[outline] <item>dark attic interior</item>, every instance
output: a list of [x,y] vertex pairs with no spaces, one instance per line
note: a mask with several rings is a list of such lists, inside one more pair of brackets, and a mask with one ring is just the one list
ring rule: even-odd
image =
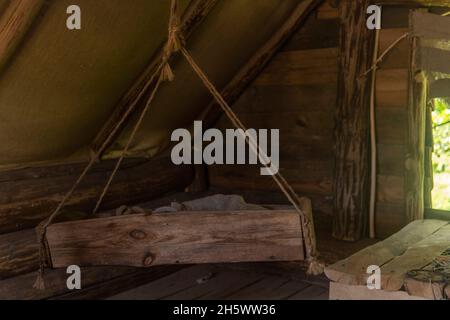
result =
[[0,300],[449,300],[450,294],[450,37],[450,0],[153,0],[0,0]]

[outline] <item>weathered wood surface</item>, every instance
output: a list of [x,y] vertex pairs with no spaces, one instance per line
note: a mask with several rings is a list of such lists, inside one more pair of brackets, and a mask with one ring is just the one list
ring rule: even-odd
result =
[[[280,143],[280,170],[286,177],[297,193],[312,199],[314,210],[332,214],[332,185],[334,162],[334,144],[333,133],[337,86],[337,63],[339,36],[339,20],[335,18],[325,20],[323,15],[337,11],[322,0],[322,4],[309,14],[291,36],[250,84],[238,97],[232,108],[248,127],[257,128],[281,128]],[[217,165],[209,167],[210,186],[223,192],[242,192],[251,199],[255,194],[264,195],[280,204],[287,201],[270,178],[260,176],[258,166],[223,166]],[[223,116],[215,126],[221,129],[230,128],[230,123]]]
[[283,51],[290,51],[305,50],[327,48],[337,48],[339,44],[339,27],[335,27],[339,25],[338,18],[330,19],[319,19],[313,15],[308,18],[303,26],[296,32],[292,36],[288,42],[280,49]]
[[248,211],[234,212],[184,212],[168,214],[137,215],[54,224],[48,228],[47,239],[50,250],[53,267],[62,267],[74,264],[84,266],[116,265],[146,267],[159,265],[263,261],[287,261],[304,259],[304,251],[299,216],[295,211]]
[[324,85],[336,83],[338,68],[336,61],[339,51],[335,48],[326,48],[324,49],[317,49],[281,52],[277,55],[263,72],[255,80],[254,85],[263,86],[271,86],[279,84],[290,85]]
[[[410,52],[409,40],[405,39],[392,48],[379,65],[383,69],[406,69],[409,67],[409,63],[408,59]],[[384,52],[398,39],[410,30],[407,28],[384,28],[380,30],[380,54]]]
[[[320,300],[328,298],[328,286],[314,283],[314,277],[309,277],[310,281],[303,279],[293,279],[283,273],[274,275],[269,271],[261,269],[255,269],[255,264],[238,264],[233,266],[227,265],[200,265],[186,268],[167,277],[147,284],[138,288],[113,296],[109,300],[232,300]],[[298,274],[305,273],[297,270]]]
[[424,210],[425,170],[425,151],[427,96],[428,85],[425,74],[421,73],[415,74],[417,70],[413,67],[411,71],[410,82],[410,100],[407,111],[408,118],[407,125],[406,157],[405,168],[405,192],[406,214],[408,222],[424,218]]
[[[404,284],[404,288],[410,295],[423,297],[427,299],[434,300],[439,300],[450,299],[450,297],[446,291],[448,283],[440,281],[441,282],[435,282],[424,280],[415,279],[411,277],[406,277]],[[427,270],[432,271],[434,266],[431,264],[420,270]],[[449,259],[448,255],[444,257],[437,257],[438,259],[441,258]]]
[[1,15],[0,18],[0,73],[5,66],[20,44],[46,2],[45,0],[16,0],[12,1],[9,1],[9,5]]
[[[0,234],[34,227],[48,216],[57,205],[61,199],[77,178],[82,169],[82,165],[64,165],[52,167],[19,170],[11,172],[0,173]],[[148,161],[132,161],[124,166],[119,172],[105,199],[103,209],[114,208],[126,204],[132,204],[147,201],[170,192],[174,192],[182,190],[191,183],[194,175],[192,166],[174,166],[168,157],[159,157]],[[101,189],[114,166],[115,161],[108,161],[91,171],[87,176],[68,203],[67,209],[91,211],[99,195]]]
[[408,248],[404,254],[395,258],[391,261],[382,266],[381,270],[382,276],[382,288],[389,291],[400,290],[404,284],[405,280],[405,276],[408,271],[416,269],[422,269],[431,263],[431,262],[448,248],[450,247],[450,225],[447,223],[446,225],[439,229],[429,236]]
[[336,1],[324,1],[324,3],[318,8],[317,13],[317,18],[320,20],[326,20],[335,19],[339,18],[339,12],[338,8],[337,3]]
[[[39,248],[35,229],[27,229],[19,231],[0,235],[0,280],[33,271],[38,269],[39,265]],[[89,218],[89,215],[84,213],[68,211],[58,217],[57,221],[71,221]]]
[[386,239],[400,230],[407,224],[407,220],[405,216],[405,207],[404,203],[385,203],[379,202],[376,207],[377,209],[376,219],[377,233],[377,237],[380,239]]
[[[376,233],[379,238],[385,238],[399,231],[408,221],[405,217],[405,173],[406,145],[409,65],[410,65],[410,44],[407,38],[400,42],[388,53],[380,64],[377,72],[376,91],[376,123],[378,163],[376,216]],[[383,52],[408,31],[410,7],[388,7],[383,7],[383,14],[382,29],[380,33],[379,52]]]
[[[308,16],[322,1],[318,0],[305,0],[300,2],[291,15],[279,29],[255,54],[222,91],[221,93],[224,98],[230,105],[234,103],[250,84],[260,73],[272,58],[277,51],[289,38],[305,20]],[[212,102],[205,111],[202,116],[207,126],[211,126],[219,119],[222,114],[221,109],[217,106],[215,102]]]
[[38,290],[33,288],[37,272],[26,273],[16,277],[0,280],[0,300],[25,300],[56,299],[101,299],[121,292],[132,288],[137,285],[142,285],[148,282],[170,274],[180,269],[180,266],[173,266],[169,267],[159,267],[150,269],[139,269],[127,267],[98,267],[82,268],[81,273],[81,280],[82,290],[69,291],[67,287],[67,278],[69,277],[65,269],[47,270],[45,274],[45,278],[46,290]]
[[367,231],[369,167],[369,102],[368,98],[369,78],[361,76],[371,67],[372,62],[371,51],[373,34],[366,28],[366,9],[370,1],[364,0],[341,1],[340,6],[341,28],[340,62],[339,71],[335,137],[336,145],[334,183],[334,213],[333,236],[339,240],[354,241],[360,239]]
[[[277,55],[252,85],[246,90],[233,107],[235,111],[243,122],[254,128],[281,128],[280,145],[280,169],[297,192],[314,199],[313,203],[314,209],[324,211],[331,214],[330,201],[332,193],[333,164],[333,135],[334,119],[333,115],[336,98],[337,60],[337,48],[325,48],[320,49],[285,51]],[[257,191],[278,192],[278,187],[266,177],[261,177],[258,172],[259,166],[221,166],[217,165],[209,168],[209,176],[211,186],[225,190],[247,189]],[[267,74],[281,74],[285,70],[291,69],[292,78],[300,78],[309,79],[303,73],[320,75],[327,72],[322,69],[316,67],[321,65],[325,65],[334,70],[334,81],[324,85],[315,84],[310,82],[304,85],[291,85],[284,76],[277,77],[284,80],[275,81],[273,85],[266,85],[257,84],[260,78],[271,77]],[[217,124],[218,128],[229,128],[230,124],[227,119],[223,118]]]
[[25,230],[0,236],[0,280],[36,270],[39,268],[39,250],[36,233],[34,229]]
[[432,220],[418,220],[410,224],[397,233],[385,240],[363,250],[344,260],[330,266],[325,269],[325,273],[330,280],[343,284],[352,285],[365,285],[367,277],[367,268],[371,265],[376,265],[381,268],[382,276],[382,289],[393,291],[400,289],[403,284],[405,274],[412,269],[420,269],[430,263],[433,259],[444,251],[450,244],[450,229],[448,221]]
[[440,15],[419,11],[414,11],[411,16],[411,22],[412,32],[413,36],[418,37],[432,39],[441,39],[450,40],[450,20],[448,17],[444,17]]
[[[51,300],[92,300],[105,299],[117,294],[119,294],[127,290],[130,290],[165,277],[170,275],[186,267],[187,266],[166,266],[162,267],[158,267],[150,269],[138,269],[132,268],[133,271],[124,273],[116,277],[111,277],[104,281],[91,284],[93,285],[85,286],[80,291],[72,291],[57,295],[52,295]],[[96,267],[86,269],[97,269]],[[101,269],[103,267],[97,267]],[[112,270],[114,268],[108,268]]]

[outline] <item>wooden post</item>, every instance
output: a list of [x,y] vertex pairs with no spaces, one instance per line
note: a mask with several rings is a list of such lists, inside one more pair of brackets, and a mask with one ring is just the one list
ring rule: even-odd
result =
[[405,192],[406,210],[406,218],[408,223],[418,219],[423,219],[424,215],[425,201],[425,152],[426,108],[427,110],[426,102],[428,85],[426,76],[424,72],[418,72],[412,66],[410,84],[410,99],[408,105],[408,126],[406,152]]
[[373,32],[366,28],[366,9],[370,0],[345,0],[340,2],[341,34],[341,41],[340,48],[341,52],[339,77],[338,82],[338,97],[336,119],[335,139],[336,147],[334,185],[334,212],[333,235],[337,239],[349,241],[355,241],[361,238],[366,231],[367,215],[368,211],[369,159],[370,144],[369,139],[369,100],[370,78],[363,75],[371,67],[373,47]]

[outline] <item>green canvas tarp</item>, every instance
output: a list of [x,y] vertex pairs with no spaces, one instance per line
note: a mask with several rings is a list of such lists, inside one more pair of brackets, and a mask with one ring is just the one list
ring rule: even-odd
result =
[[[170,0],[52,0],[44,8],[7,66],[0,71],[0,168],[64,161],[83,161],[89,158],[88,147],[114,109],[120,99],[134,83],[166,39]],[[299,0],[219,0],[211,12],[189,40],[188,48],[211,79],[220,88],[224,87],[259,47],[263,45],[288,17],[297,4]],[[169,144],[172,130],[181,127],[188,127],[212,99],[185,62],[178,58],[172,63],[176,77],[174,82],[163,85],[130,151],[130,155],[153,156]],[[82,12],[82,29],[73,31],[66,29],[67,9],[68,5],[79,5]],[[116,157],[123,147],[127,128],[104,157]],[[189,5],[189,0],[179,0],[182,11]],[[5,12],[6,0],[0,0],[0,12]]]

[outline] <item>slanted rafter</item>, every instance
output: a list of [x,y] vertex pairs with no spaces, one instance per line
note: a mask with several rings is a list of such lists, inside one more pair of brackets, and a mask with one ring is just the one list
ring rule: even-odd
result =
[[0,18],[0,72],[1,72],[21,42],[40,11],[45,3],[45,0],[16,0],[11,1],[3,14]]

